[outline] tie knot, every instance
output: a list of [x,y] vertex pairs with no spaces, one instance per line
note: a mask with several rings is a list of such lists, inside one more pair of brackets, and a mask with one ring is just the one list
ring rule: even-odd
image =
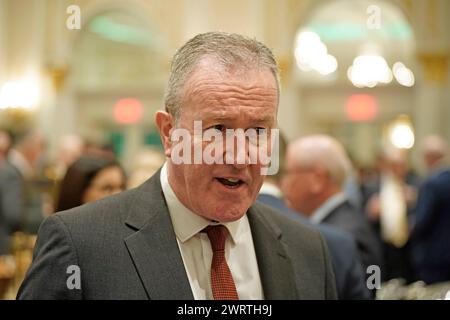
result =
[[209,240],[210,240],[212,249],[214,252],[219,251],[223,251],[225,248],[225,242],[229,234],[228,230],[225,226],[221,225],[218,225],[214,226],[209,226],[204,229],[208,236]]

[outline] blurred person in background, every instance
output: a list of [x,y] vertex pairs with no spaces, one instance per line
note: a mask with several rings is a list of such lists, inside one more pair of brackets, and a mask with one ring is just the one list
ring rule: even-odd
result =
[[0,130],[0,168],[6,159],[10,148],[12,143],[10,134],[6,131],[2,130]]
[[107,143],[103,143],[89,142],[89,141],[85,143],[84,152],[85,155],[89,155],[103,157],[113,159],[117,158],[116,157],[116,152],[113,145]]
[[156,173],[159,169],[164,163],[165,159],[164,155],[160,152],[156,150],[151,148],[147,148],[139,152],[133,160],[130,171],[127,184],[127,189],[131,189],[137,187],[143,183]]
[[448,165],[446,157],[447,157],[448,148],[447,144],[443,138],[437,135],[432,135],[425,137],[425,138],[422,144],[422,150],[423,160],[426,166],[428,176],[443,168],[446,168]]
[[366,205],[366,211],[374,229],[382,242],[385,265],[385,269],[383,273],[383,279],[388,280],[396,278],[402,278],[408,283],[414,280],[414,276],[411,264],[410,253],[410,247],[408,243],[411,227],[414,220],[414,211],[417,195],[417,190],[419,183],[417,178],[409,173],[407,161],[407,153],[403,150],[391,147],[385,149],[381,163],[380,170],[380,177],[368,187],[368,201]]
[[22,186],[20,174],[17,170],[8,160],[8,156],[12,141],[11,135],[6,131],[0,130],[0,255],[8,254],[10,251],[9,237],[13,232],[19,228],[21,215],[23,207],[21,202],[22,190]]
[[44,199],[44,212],[47,217],[49,215],[55,211],[54,206],[58,197],[59,186],[66,173],[68,167],[78,159],[85,151],[85,144],[83,139],[79,136],[75,134],[68,134],[60,137],[58,141],[58,145],[55,158],[46,163],[44,174],[50,183],[48,193]]
[[424,281],[428,284],[447,281],[450,281],[450,171],[447,160],[448,148],[446,143],[440,136],[430,136],[425,138],[422,149],[424,161],[428,169],[429,174],[420,188],[419,195],[417,203],[415,224],[411,236],[411,241],[413,256],[413,260],[417,278]]
[[349,160],[343,147],[336,139],[326,135],[311,135],[297,140],[289,145],[286,160],[285,175],[283,181],[283,190],[289,205],[292,209],[305,215],[314,224],[325,223],[347,232],[353,236],[356,242],[359,255],[364,272],[371,265],[382,266],[382,259],[379,244],[367,220],[349,201],[343,190],[343,186],[346,180],[349,166]]
[[125,190],[126,184],[126,179],[125,172],[117,161],[108,157],[89,155],[81,157],[68,168],[65,176],[61,183],[60,187],[58,200],[56,206],[56,211],[61,211],[73,208],[89,202],[92,202]]
[[[370,293],[366,287],[365,277],[358,254],[355,241],[351,235],[343,231],[333,227],[322,224],[316,226],[324,237],[330,252],[333,268],[335,274],[338,299],[342,300],[359,299],[370,299]],[[299,213],[288,207],[284,200],[284,196],[281,190],[281,183],[284,172],[287,144],[286,140],[280,132],[279,141],[279,171],[274,175],[267,175],[260,191],[257,200],[277,210],[281,213],[303,224],[313,226],[308,220]]]
[[14,178],[11,176],[12,179],[20,184],[20,196],[15,197],[13,201],[21,206],[21,224],[20,229],[25,232],[31,234],[36,234],[39,227],[44,218],[44,193],[46,192],[44,183],[43,174],[40,169],[39,165],[45,152],[45,142],[42,133],[34,129],[30,129],[25,131],[16,133],[13,140],[13,146],[8,156],[8,160],[16,170]]
[[53,170],[57,180],[60,181],[64,176],[66,172],[68,167],[74,163],[84,152],[85,146],[83,139],[79,136],[75,134],[69,134],[60,138],[56,161],[54,162]]
[[[360,185],[356,163],[353,158],[349,157],[349,167],[346,179],[343,187],[343,191],[346,196],[348,200],[357,210],[362,212],[363,200],[363,195],[361,190]],[[346,151],[349,156],[351,155]]]

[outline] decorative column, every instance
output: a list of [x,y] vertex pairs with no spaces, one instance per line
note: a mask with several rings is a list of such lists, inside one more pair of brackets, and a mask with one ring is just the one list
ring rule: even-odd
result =
[[450,139],[450,129],[449,121],[450,117],[449,106],[449,93],[450,89],[449,76],[450,40],[448,33],[450,26],[448,15],[450,11],[450,1],[442,0],[430,0],[428,1],[411,1],[409,4],[409,10],[416,34],[417,48],[417,56],[419,64],[419,69],[416,85],[416,95],[413,118],[416,140],[416,146],[413,151],[414,157],[414,163],[417,168],[423,169],[423,163],[419,147],[424,137],[429,134],[439,134]]
[[21,90],[21,95],[16,94],[7,102],[15,105],[9,105],[2,115],[4,121],[9,128],[14,131],[20,128],[28,128],[35,122],[46,98],[45,82],[42,75],[41,65],[44,54],[46,23],[46,15],[47,1],[31,0],[27,1],[21,0],[1,0],[0,5],[0,57],[1,63],[0,68],[0,85],[7,83],[11,93]]
[[447,83],[449,55],[441,54],[422,54],[418,56],[422,69],[423,81],[420,86],[416,108],[416,127],[419,133],[423,135],[434,133],[445,134],[448,124],[446,120],[443,116],[448,106],[445,105],[446,87]]
[[1,87],[6,79],[6,52],[7,48],[6,46],[7,28],[6,9],[6,5],[5,0],[0,0],[0,87]]

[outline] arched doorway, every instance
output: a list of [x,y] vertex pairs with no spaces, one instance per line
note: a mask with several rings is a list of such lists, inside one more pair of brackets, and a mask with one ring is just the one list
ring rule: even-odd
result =
[[90,142],[98,144],[111,144],[121,159],[126,165],[143,144],[159,144],[153,122],[153,115],[156,110],[161,108],[168,64],[165,60],[166,41],[160,32],[138,13],[126,9],[112,8],[99,11],[88,19],[78,34],[74,42],[70,67],[70,75],[67,82],[68,90],[72,98],[71,108],[67,110],[72,119],[72,128]]

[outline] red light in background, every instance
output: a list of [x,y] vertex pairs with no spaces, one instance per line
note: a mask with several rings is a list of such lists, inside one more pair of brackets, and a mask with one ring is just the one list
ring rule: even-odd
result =
[[118,100],[114,106],[113,113],[114,119],[117,123],[122,124],[133,124],[137,123],[142,119],[143,113],[143,104],[139,100],[131,98],[122,99]]
[[378,107],[377,103],[375,99],[372,95],[358,94],[360,95],[353,95],[348,98],[346,102],[346,114],[348,119],[352,121],[369,121],[375,119],[377,115],[378,111]]

